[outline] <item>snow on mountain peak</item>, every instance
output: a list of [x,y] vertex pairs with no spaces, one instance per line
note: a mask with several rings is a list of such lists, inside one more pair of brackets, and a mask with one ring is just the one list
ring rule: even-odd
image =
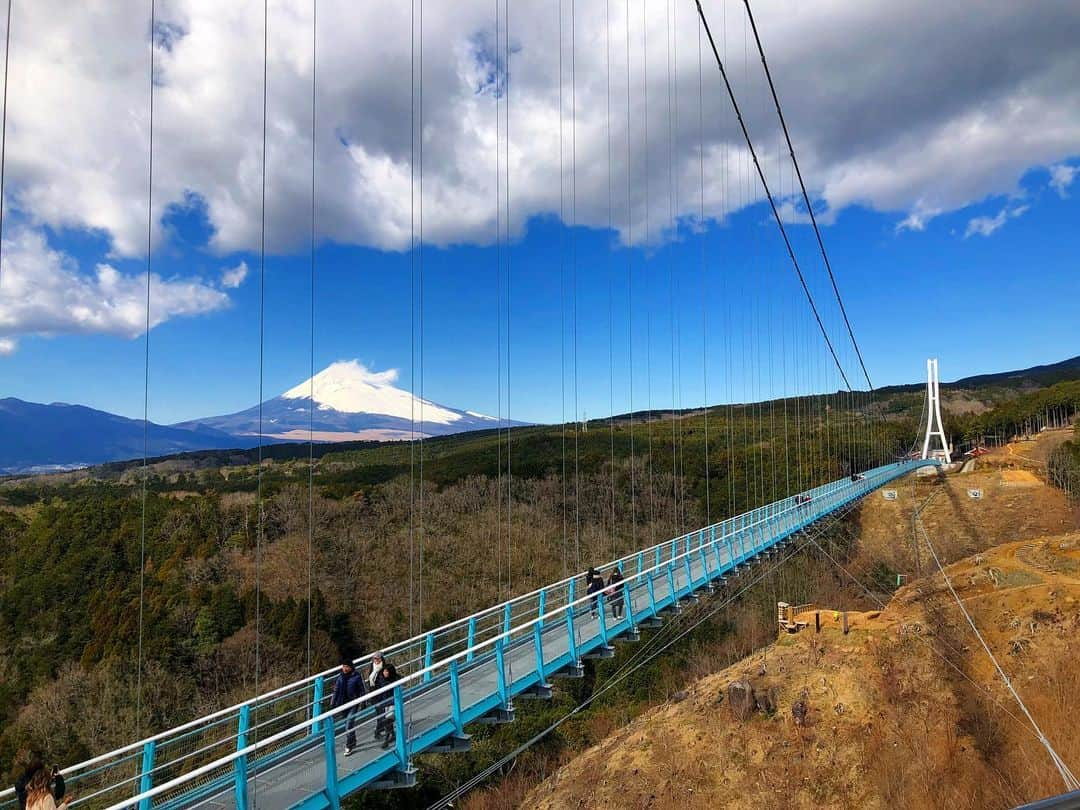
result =
[[393,386],[399,375],[397,368],[376,372],[370,370],[357,360],[335,362],[319,373],[281,395],[282,399],[306,399],[311,397],[319,410],[332,410],[344,413],[365,413],[382,414],[404,419],[414,419],[428,423],[449,424],[462,420],[462,414],[414,396],[409,392]]

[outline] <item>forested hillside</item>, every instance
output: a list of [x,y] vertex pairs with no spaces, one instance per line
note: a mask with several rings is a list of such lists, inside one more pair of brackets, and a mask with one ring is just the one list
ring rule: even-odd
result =
[[[587,566],[851,471],[907,451],[916,440],[918,411],[844,395],[712,408],[705,412],[641,414],[563,427],[523,427],[501,435],[491,431],[424,441],[421,491],[420,448],[401,443],[315,447],[310,463],[306,447],[268,447],[260,474],[253,451],[198,453],[152,461],[147,471],[144,532],[141,465],[115,464],[77,472],[0,482],[0,762],[8,763],[19,746],[37,744],[58,761],[71,762],[131,739],[137,726],[146,731],[178,723],[251,694],[254,688],[256,590],[261,604],[259,662],[262,689],[332,665],[341,652],[357,653],[407,636]],[[1075,405],[1075,383],[1016,399],[978,415],[980,426],[1050,401]],[[143,611],[143,718],[135,717],[140,604]],[[419,550],[423,551],[423,610],[415,599]]]

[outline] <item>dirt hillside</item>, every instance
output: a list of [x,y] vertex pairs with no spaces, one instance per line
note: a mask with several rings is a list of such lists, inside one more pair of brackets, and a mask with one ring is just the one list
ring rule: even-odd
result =
[[[569,762],[528,796],[521,806],[545,808],[684,808],[837,807],[998,808],[1062,791],[1062,783],[951,596],[925,545],[919,551],[920,580],[911,541],[912,497],[925,501],[933,483],[923,480],[898,484],[896,502],[878,495],[862,509],[863,557],[894,549],[895,570],[911,577],[882,611],[849,613],[847,635],[829,603],[811,607],[799,617],[809,625],[796,634],[783,633],[762,652],[698,681]],[[998,456],[977,472],[948,478],[923,513],[928,532],[943,561],[952,583],[1048,738],[1075,773],[1080,771],[1080,740],[1073,723],[1080,686],[1076,639],[1080,631],[1080,536],[1071,510],[1060,493],[1043,484],[1034,470]],[[967,489],[982,489],[982,498],[969,498]],[[823,623],[815,633],[815,612]]]

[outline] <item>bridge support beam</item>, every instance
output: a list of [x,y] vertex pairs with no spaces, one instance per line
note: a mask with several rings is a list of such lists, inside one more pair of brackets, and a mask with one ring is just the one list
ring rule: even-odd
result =
[[551,678],[562,679],[579,679],[584,677],[584,668],[582,663],[579,661],[568,665],[551,674]]
[[459,734],[455,733],[436,744],[428,748],[426,752],[435,753],[464,753],[471,750],[471,737],[467,734]]
[[550,700],[552,697],[552,688],[551,684],[545,683],[538,683],[529,687],[519,694],[517,698],[529,700]]
[[415,787],[417,780],[417,772],[416,768],[410,766],[403,770],[397,770],[389,772],[380,779],[367,785],[367,789],[384,790],[410,788]]

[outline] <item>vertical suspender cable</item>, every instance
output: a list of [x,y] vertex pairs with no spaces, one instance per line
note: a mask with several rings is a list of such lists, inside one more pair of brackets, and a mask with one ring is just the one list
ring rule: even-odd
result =
[[579,402],[578,303],[578,290],[576,194],[576,120],[577,116],[576,99],[576,1],[571,0],[571,112],[571,256],[573,289],[572,294],[572,325],[574,384],[574,499],[575,539],[575,560],[578,571],[582,567],[580,543],[580,483],[579,460],[579,437],[581,418]]
[[[156,0],[151,0],[150,7],[149,110],[147,196],[147,245],[146,296],[144,347],[143,449],[141,487],[139,596],[136,691],[136,737],[142,737],[142,696],[146,544],[147,505],[148,497],[149,411],[150,346],[152,271],[153,191],[154,62],[156,17]],[[10,49],[10,25],[12,0],[9,0],[5,58],[4,107],[4,138],[6,143],[8,53]],[[3,187],[0,179],[0,225],[2,225],[2,207]],[[0,178],[2,174],[3,159],[0,157]]]
[[637,549],[636,474],[636,461],[634,427],[634,365],[633,342],[633,227],[631,122],[633,118],[631,104],[631,48],[630,25],[630,0],[625,0],[626,89],[626,108],[627,112],[626,133],[626,203],[627,225],[627,280],[628,302],[627,312],[628,338],[629,425],[630,437],[630,489],[631,511],[631,547]]
[[[655,496],[653,466],[653,423],[651,373],[652,342],[651,337],[651,284],[648,262],[644,261],[642,266],[645,274],[646,336],[647,415],[646,419],[648,452],[647,457],[647,471],[649,502],[649,516],[650,538],[655,542]],[[648,72],[647,29],[648,25],[646,0],[642,1],[643,33],[643,66],[644,120],[645,242],[647,246],[651,233],[650,190],[649,173],[650,169],[648,127]]]
[[[675,297],[674,286],[673,249],[669,247],[667,267],[668,273],[669,312],[671,413],[673,524],[671,533],[674,537],[679,534],[679,500],[677,468],[677,420],[675,346]],[[670,0],[665,1],[666,76],[668,135],[668,189],[669,227],[674,238],[677,230],[675,210],[677,205],[677,189],[673,171],[674,151],[673,117],[677,117],[677,101],[673,92],[672,57],[672,41],[673,37]]]
[[315,301],[316,287],[315,283],[317,226],[316,215],[316,114],[317,0],[312,0],[312,58],[311,141],[311,241],[310,264],[310,301],[309,406],[308,515],[307,612],[305,674],[310,675],[312,671],[312,622],[314,523],[314,501],[313,494],[314,472],[314,387],[315,365]]
[[559,225],[560,237],[559,242],[560,294],[560,367],[561,415],[562,423],[560,434],[562,470],[561,479],[562,541],[561,545],[562,551],[563,575],[565,579],[568,572],[567,558],[568,542],[567,518],[566,409],[566,356],[565,346],[566,338],[565,315],[566,303],[565,280],[565,256],[564,237],[566,217],[565,210],[565,187],[563,101],[563,49],[564,45],[563,24],[563,0],[556,0],[558,4],[559,47],[558,52],[559,74],[559,148],[560,212]]
[[410,636],[416,633],[415,598],[416,542],[416,442],[417,436],[416,413],[416,231],[415,205],[416,187],[415,155],[416,147],[415,108],[415,62],[416,58],[415,35],[415,10],[416,0],[410,0],[410,447],[409,562],[409,584],[408,603]]
[[[3,236],[6,168],[6,131],[8,104],[9,64],[11,40],[11,25],[13,0],[8,0],[6,15],[4,69],[3,102],[3,108],[0,114],[0,281],[2,281]],[[151,94],[152,92],[152,82],[153,30],[151,30]],[[151,17],[154,17],[153,0],[152,1]]]
[[[264,442],[263,421],[265,338],[266,237],[266,185],[267,139],[268,75],[268,0],[263,1],[263,43],[262,126],[261,168],[260,187],[260,268],[258,349],[259,363],[257,502],[256,555],[255,642],[255,679],[256,708],[261,682],[261,572],[264,519],[263,488],[263,464]],[[256,766],[252,761],[253,802],[257,805],[257,781],[255,777]],[[258,722],[253,724],[253,738],[258,738]]]
[[702,31],[699,19],[697,26],[697,64],[699,119],[699,202],[700,252],[699,258],[701,281],[702,323],[702,369],[704,416],[704,458],[706,505],[706,525],[712,525],[709,426],[708,365],[708,283],[706,265],[705,181],[704,166],[704,118],[702,68]]
[[511,520],[512,494],[511,440],[510,422],[512,389],[511,384],[511,296],[512,288],[510,236],[511,201],[510,170],[510,92],[511,86],[509,32],[510,25],[509,0],[504,7],[504,41],[506,79],[505,86],[505,113],[506,117],[504,139],[506,154],[504,164],[506,173],[505,182],[505,192],[506,208],[505,218],[507,233],[506,266],[506,372],[507,386],[506,409],[507,418],[506,485],[507,572],[507,591],[508,599],[512,594],[513,585],[512,572],[512,524]]
[[495,98],[496,135],[495,186],[496,228],[496,259],[495,264],[496,286],[496,302],[495,309],[497,329],[496,351],[497,357],[497,436],[496,447],[497,465],[496,488],[496,558],[498,591],[501,599],[503,566],[501,560],[502,538],[501,524],[502,504],[502,324],[502,271],[501,248],[502,218],[501,183],[500,115],[499,64],[500,0],[495,0],[495,86],[493,91]]
[[[614,263],[613,251],[608,252],[608,314],[609,360],[609,433],[610,455],[610,524],[612,551],[612,559],[617,558],[616,535],[616,486],[614,412],[614,335],[613,331]],[[608,202],[608,227],[609,235],[614,229],[613,188],[612,182],[613,176],[611,110],[611,25],[610,0],[605,0],[606,112],[607,180]]]
[[424,624],[423,599],[424,587],[425,511],[424,454],[425,418],[425,367],[424,252],[423,244],[424,232],[424,117],[423,94],[424,75],[423,71],[424,31],[423,0],[420,0],[418,20],[418,54],[417,58],[418,78],[417,100],[418,126],[418,231],[417,254],[418,282],[418,344],[420,400],[419,404],[420,424],[418,448],[418,521],[419,525],[418,540],[417,610],[418,629],[422,631]]

